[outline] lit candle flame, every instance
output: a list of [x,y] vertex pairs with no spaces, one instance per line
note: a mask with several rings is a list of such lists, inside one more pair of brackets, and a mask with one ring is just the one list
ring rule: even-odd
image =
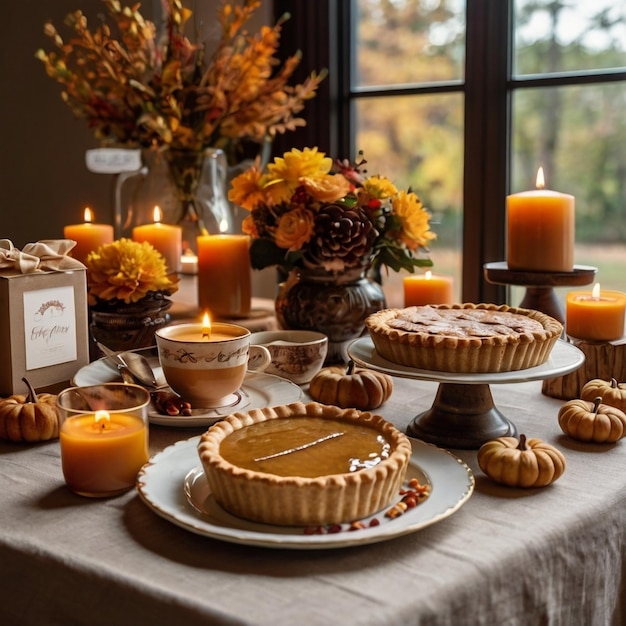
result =
[[156,223],[160,223],[162,219],[162,212],[159,206],[158,205],[154,207],[153,214],[153,221]]
[[537,174],[536,181],[536,188],[541,190],[545,188],[545,181],[544,172],[542,167],[539,167]]
[[210,339],[211,329],[211,323],[210,318],[207,312],[205,312],[203,317],[202,324],[202,338]]
[[98,410],[95,414],[95,423],[102,431],[106,430],[110,422],[110,416],[108,412],[104,410]]
[[220,233],[225,233],[228,229],[228,223],[226,219],[224,218],[220,221],[219,225],[219,229]]
[[428,269],[425,273],[425,278],[426,280],[430,280],[432,277],[432,272],[429,270]]
[[92,223],[94,218],[92,209],[88,207],[87,206],[84,210],[84,222],[86,223]]
[[600,283],[596,283],[593,288],[592,291],[592,297],[595,299],[599,299],[600,297]]

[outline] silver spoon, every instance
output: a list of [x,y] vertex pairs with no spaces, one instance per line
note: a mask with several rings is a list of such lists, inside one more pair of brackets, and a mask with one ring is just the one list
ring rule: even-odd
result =
[[154,372],[148,360],[140,354],[133,352],[124,352],[118,355],[124,362],[128,370],[142,385],[149,387],[157,388],[159,386],[155,378]]
[[164,388],[168,385],[160,385],[156,380],[151,366],[147,359],[138,353],[130,351],[120,352],[116,352],[97,341],[98,347],[106,357],[110,358],[115,363],[120,374],[125,382],[133,382],[154,390]]

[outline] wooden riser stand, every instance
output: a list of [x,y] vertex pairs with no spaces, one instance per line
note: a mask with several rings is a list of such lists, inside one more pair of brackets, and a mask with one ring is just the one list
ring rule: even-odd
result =
[[619,382],[626,382],[626,337],[614,342],[593,342],[571,338],[567,340],[581,350],[585,355],[585,363],[575,371],[557,378],[543,380],[542,393],[547,396],[559,399],[567,400],[579,398],[583,386],[590,380],[598,378],[608,381],[614,378]]

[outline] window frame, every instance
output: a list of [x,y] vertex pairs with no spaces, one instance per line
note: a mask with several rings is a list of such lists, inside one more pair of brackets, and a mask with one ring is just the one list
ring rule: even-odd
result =
[[488,283],[484,277],[483,267],[486,262],[505,260],[506,198],[510,189],[512,102],[514,92],[518,89],[626,81],[626,68],[512,77],[514,0],[466,0],[466,53],[465,80],[382,88],[353,88],[350,83],[351,69],[350,45],[355,26],[350,0],[320,0],[296,3],[291,0],[274,0],[275,19],[288,12],[292,18],[283,26],[281,54],[287,56],[300,49],[303,57],[297,76],[302,79],[315,69],[328,68],[329,74],[316,98],[308,103],[303,114],[308,126],[276,139],[275,152],[280,153],[293,147],[316,146],[332,155],[355,157],[354,103],[357,99],[387,95],[426,94],[457,92],[464,95],[464,134],[462,299],[466,301],[503,303],[507,302],[507,287]]

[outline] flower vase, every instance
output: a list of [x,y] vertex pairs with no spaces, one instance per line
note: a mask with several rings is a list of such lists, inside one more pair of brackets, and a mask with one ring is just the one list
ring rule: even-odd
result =
[[135,174],[119,176],[116,185],[116,212],[120,212],[121,236],[131,236],[133,227],[154,222],[154,206],[161,208],[161,222],[181,226],[183,230],[183,247],[196,251],[196,236],[207,233],[232,232],[233,220],[231,208],[227,198],[227,179],[228,171],[226,157],[222,150],[209,148],[200,151],[171,149],[163,151],[145,151],[143,155],[144,166]]
[[[173,303],[167,298],[145,298],[135,303],[126,304],[100,303],[89,308],[90,326],[90,331],[93,341],[101,343],[114,351],[122,351],[150,347],[155,345],[155,331],[170,322],[170,316],[168,312]],[[95,350],[95,357],[103,356]]]
[[346,270],[339,274],[328,272],[322,268],[308,269],[295,269],[291,271],[286,281],[281,283],[275,303],[276,314],[280,325],[286,329],[313,330],[326,334],[329,340],[327,357],[324,364],[343,363],[348,362],[347,347],[352,341],[362,335],[365,329],[364,322],[367,316],[386,307],[385,297],[381,285],[367,276],[367,267]]

